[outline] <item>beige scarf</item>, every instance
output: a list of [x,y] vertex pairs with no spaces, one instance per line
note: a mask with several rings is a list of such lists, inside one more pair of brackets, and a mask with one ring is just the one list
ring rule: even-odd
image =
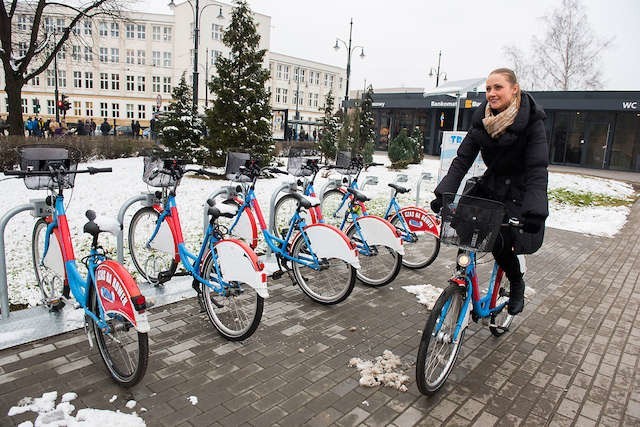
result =
[[505,133],[507,127],[513,124],[519,110],[521,97],[519,92],[517,93],[510,105],[503,111],[495,115],[494,115],[488,102],[485,109],[485,118],[481,119],[486,130],[493,139],[498,139],[501,135]]

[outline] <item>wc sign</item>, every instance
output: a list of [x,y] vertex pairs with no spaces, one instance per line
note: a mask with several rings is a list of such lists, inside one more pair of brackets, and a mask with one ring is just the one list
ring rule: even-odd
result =
[[[454,132],[449,131],[443,132],[443,136],[441,148],[440,163],[440,167],[438,175],[438,183],[445,176],[453,160],[456,156],[457,151],[467,133],[458,131]],[[469,177],[482,175],[486,169],[486,168],[479,154],[462,181],[461,188]]]
[[640,101],[622,101],[622,108],[625,110],[639,110],[640,108]]

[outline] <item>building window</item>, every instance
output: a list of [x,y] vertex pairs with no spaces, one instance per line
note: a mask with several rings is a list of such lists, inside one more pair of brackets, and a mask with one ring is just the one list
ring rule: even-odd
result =
[[144,92],[145,90],[145,76],[138,76],[137,79],[137,90],[140,92]]
[[144,105],[139,104],[138,107],[138,119],[145,119],[146,117],[146,106]]
[[132,104],[126,104],[126,117],[130,119],[133,119],[134,117],[134,105]]
[[22,98],[21,101],[21,105],[22,113],[24,114],[28,114],[28,99]]
[[129,91],[133,91],[134,89],[134,76],[128,75],[126,77],[126,90]]
[[282,89],[282,103],[285,104],[287,103],[288,95],[288,89]]
[[55,27],[56,32],[61,33],[65,27],[65,19],[63,18],[57,18],[56,21],[56,29]]
[[57,57],[57,59],[62,61],[66,59],[66,47],[64,46],[63,45],[59,52],[58,50]]
[[155,93],[157,93],[161,91],[161,81],[160,76],[152,76],[152,91]]
[[47,114],[51,115],[55,114],[55,104],[54,100],[47,100]]
[[23,15],[19,15],[18,18],[18,24],[17,26],[19,31],[26,31],[31,27],[33,22],[33,18],[31,16]]
[[84,22],[84,35],[92,35],[92,21],[89,19],[85,19]]
[[326,87],[328,86],[329,78],[329,74],[325,73],[324,86]]
[[18,42],[18,52],[19,56],[25,56],[27,52],[27,43],[25,42]]
[[79,116],[83,115],[82,114],[81,107],[81,102],[77,101],[74,101],[73,103],[73,107],[74,115]]
[[72,30],[72,34],[77,36],[81,35],[82,31],[81,25],[83,24],[79,21],[73,26]]
[[93,115],[93,102],[85,102],[85,112],[87,117],[92,117]]
[[111,37],[118,38],[119,38],[119,23],[115,22],[113,22],[110,24],[111,30]]
[[317,94],[314,94],[314,102],[313,106],[316,107],[318,107],[319,103],[319,94],[315,93]]
[[85,46],[84,49],[84,58],[85,62],[91,62],[93,61],[92,48],[90,47]]
[[223,37],[223,27],[220,25],[216,24],[212,24],[212,39],[220,41]]
[[314,94],[310,93],[308,95],[308,106],[311,107],[313,106],[313,95]]
[[165,27],[167,26],[163,27],[164,41],[171,41],[172,39],[172,28],[170,27]]
[[300,71],[299,67],[295,67],[294,70],[293,78],[294,82],[297,82],[299,78],[299,71]]
[[39,105],[39,100],[37,98],[33,98],[32,101],[32,109],[35,114],[37,114],[36,111],[37,107],[39,110],[40,103]]
[[145,50],[137,50],[137,64],[140,65],[145,65],[146,59],[146,54]]
[[335,75],[330,75],[329,78],[329,87],[332,88],[333,88],[334,76]]
[[99,62],[103,63],[107,63],[108,61],[108,48],[102,47],[100,47],[99,50]]
[[289,80],[289,66],[284,66],[283,71],[283,80]]
[[161,27],[159,26],[152,26],[152,40],[156,41],[160,41],[161,39]]
[[276,95],[275,99],[276,103],[280,103],[281,101],[281,88],[276,88]]
[[163,77],[163,92],[166,93],[171,93],[171,77]]
[[171,52],[163,52],[163,66],[166,67],[171,67],[172,65],[172,56]]
[[343,83],[343,79],[344,78],[340,77],[339,82],[339,88],[342,88]]
[[127,49],[126,52],[126,63],[129,64],[135,64],[135,51],[132,49]]
[[66,81],[66,71],[64,70],[58,70],[58,83],[59,87],[63,87],[63,88],[67,86]]
[[52,17],[45,17],[44,22],[45,32],[47,33],[51,33],[55,32],[55,28],[54,21]]
[[[31,85],[35,86],[39,86],[40,84],[40,77],[41,76],[37,75],[36,76],[35,75],[31,81]],[[33,69],[29,72],[33,72],[34,71]]]
[[100,102],[100,115],[105,118],[108,117],[108,113],[107,108],[108,110],[108,104],[105,102]]
[[81,46],[77,45],[73,45],[72,48],[72,60],[77,62],[80,61],[82,56],[81,51]]
[[133,24],[126,24],[126,37],[127,39],[131,39],[135,38],[135,25]]
[[120,88],[119,82],[120,84],[119,74],[111,74],[111,89],[114,90],[119,90]]
[[307,70],[303,69],[300,69],[300,82],[303,83],[305,82],[305,71]]
[[152,54],[152,65],[155,66],[160,66],[161,64],[161,52],[159,51],[153,51]]
[[109,33],[108,30],[108,26],[106,22],[104,21],[100,21],[98,25],[99,31],[99,35],[102,37],[107,37]]
[[211,53],[211,65],[215,65],[218,59],[218,58],[222,56],[222,52],[217,50],[212,50]]
[[81,88],[82,86],[82,72],[80,71],[75,71],[73,72],[74,88]]
[[278,64],[276,68],[276,73],[277,79],[282,80],[282,67],[284,67],[280,64]]
[[138,39],[145,39],[146,37],[146,26],[144,25],[137,25],[137,33]]
[[93,72],[85,72],[85,88],[93,88]]
[[55,87],[55,81],[54,70],[47,70],[47,86],[53,87],[54,85]]
[[120,116],[120,114],[119,103],[112,103],[112,117],[115,118],[119,118]]
[[109,89],[108,80],[108,73],[100,73],[100,89],[104,90],[108,90]]
[[118,63],[119,61],[119,48],[111,48],[111,62],[114,63]]

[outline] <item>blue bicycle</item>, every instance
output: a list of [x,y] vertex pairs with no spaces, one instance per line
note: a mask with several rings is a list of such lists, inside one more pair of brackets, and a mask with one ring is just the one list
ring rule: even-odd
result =
[[456,361],[470,317],[475,323],[480,319],[489,326],[491,333],[498,337],[508,331],[513,319],[505,309],[508,302],[508,291],[501,286],[503,270],[495,262],[486,294],[482,297],[477,272],[477,253],[491,251],[502,226],[520,228],[520,223],[516,218],[504,223],[505,212],[503,204],[495,201],[473,197],[444,193],[443,198],[441,238],[442,243],[459,247],[456,270],[449,283],[437,300],[426,323],[421,339],[416,364],[416,375],[417,385],[421,393],[431,395],[438,391],[444,384]]
[[249,246],[238,239],[222,238],[226,231],[216,222],[219,217],[233,218],[237,210],[229,205],[213,206],[213,201],[208,201],[210,220],[197,255],[190,252],[185,245],[175,197],[177,188],[182,177],[189,172],[209,176],[215,175],[201,168],[187,168],[183,160],[145,157],[145,167],[143,179],[148,184],[163,189],[156,193],[157,203],[150,207],[143,207],[133,215],[129,228],[128,241],[131,257],[136,268],[150,283],[161,284],[171,279],[176,273],[177,267],[181,263],[187,273],[193,277],[192,285],[198,296],[198,300],[216,329],[225,338],[233,341],[244,340],[253,334],[258,326],[263,312],[264,298],[268,297],[267,280],[263,265]]

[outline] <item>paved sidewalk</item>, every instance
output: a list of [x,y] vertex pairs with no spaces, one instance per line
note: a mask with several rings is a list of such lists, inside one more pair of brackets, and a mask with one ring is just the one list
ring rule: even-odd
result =
[[[128,399],[137,400],[137,413],[151,426],[264,425],[481,425],[640,425],[640,343],[639,294],[640,206],[637,202],[624,230],[613,240],[549,229],[543,250],[528,258],[527,285],[536,291],[510,332],[497,339],[484,327],[474,324],[468,330],[457,365],[443,390],[432,399],[421,395],[415,386],[414,367],[420,335],[429,311],[400,286],[426,283],[441,287],[453,268],[454,249],[444,247],[434,265],[417,272],[403,269],[396,282],[379,290],[358,285],[349,299],[335,308],[315,305],[285,279],[270,283],[272,296],[265,304],[264,319],[254,336],[243,343],[230,343],[218,336],[193,299],[152,310],[151,354],[148,372],[142,383],[129,391],[117,388],[107,377],[96,350],[90,351],[81,330],[0,351],[0,425],[11,425],[36,418],[30,413],[7,418],[8,409],[25,396],[39,397],[46,391],[76,392],[79,398],[72,402],[79,409],[85,407],[133,412],[124,406]],[[406,393],[389,388],[367,388],[359,385],[357,370],[346,365],[351,357],[373,360],[387,349],[400,356],[411,379]],[[196,406],[188,402],[189,395],[199,398]]]

